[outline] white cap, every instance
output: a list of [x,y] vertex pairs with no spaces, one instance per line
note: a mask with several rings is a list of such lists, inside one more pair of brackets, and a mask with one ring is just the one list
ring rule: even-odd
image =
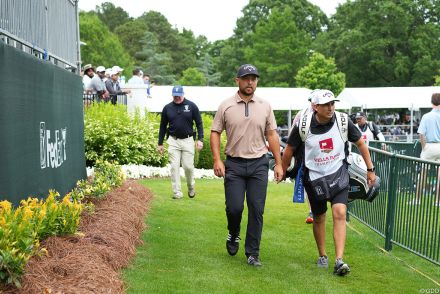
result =
[[99,66],[96,68],[96,72],[105,72],[106,70],[104,66]]
[[119,74],[119,71],[117,71],[113,69],[111,69],[109,73],[110,75],[110,76]]
[[112,67],[112,71],[121,72],[123,71],[123,68],[120,68],[120,67],[116,65]]
[[311,100],[312,103],[317,104],[325,104],[332,101],[339,101],[330,90],[316,90],[312,92],[310,96]]

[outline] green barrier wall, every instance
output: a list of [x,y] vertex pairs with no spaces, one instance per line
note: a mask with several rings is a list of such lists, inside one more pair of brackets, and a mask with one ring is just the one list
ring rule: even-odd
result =
[[55,189],[63,196],[72,189],[78,180],[86,177],[83,132],[84,128],[82,102],[82,83],[80,77],[68,71],[0,42],[0,144],[0,200],[9,200],[15,204],[31,195],[41,197],[46,196],[49,189]]

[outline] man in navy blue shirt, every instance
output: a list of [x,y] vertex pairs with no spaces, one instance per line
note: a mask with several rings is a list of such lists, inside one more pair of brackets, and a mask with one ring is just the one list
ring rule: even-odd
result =
[[[201,116],[198,108],[196,104],[184,98],[184,91],[182,86],[174,86],[172,91],[173,101],[166,105],[163,109],[161,116],[161,120],[159,132],[158,151],[162,154],[164,150],[163,142],[166,135],[168,135],[167,141],[171,172],[171,179],[173,194],[173,199],[180,199],[184,196],[181,189],[180,176],[180,165],[182,164],[185,174],[188,190],[188,196],[192,199],[195,195],[194,164],[194,145],[200,151],[203,147],[203,126]],[[193,122],[196,124],[198,139],[195,145]]]

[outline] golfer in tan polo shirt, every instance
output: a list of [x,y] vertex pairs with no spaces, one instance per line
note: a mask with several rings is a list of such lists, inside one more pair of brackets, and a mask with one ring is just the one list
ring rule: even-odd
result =
[[[273,111],[269,103],[254,94],[258,84],[259,73],[255,66],[249,64],[245,64],[239,67],[235,80],[239,89],[234,95],[221,103],[216,113],[211,129],[210,143],[214,161],[214,172],[217,177],[224,177],[226,212],[229,232],[226,243],[227,252],[234,257],[239,249],[240,229],[245,196],[248,207],[248,222],[245,243],[245,253],[248,265],[261,266],[259,255],[260,243],[263,225],[263,215],[266,197],[268,180],[268,159],[265,155],[268,151],[266,140],[275,159],[274,177],[278,182],[283,178],[281,162],[279,139],[276,131],[277,127]],[[220,136],[223,131],[226,131],[227,141],[225,152],[227,156],[225,163],[220,159]]]

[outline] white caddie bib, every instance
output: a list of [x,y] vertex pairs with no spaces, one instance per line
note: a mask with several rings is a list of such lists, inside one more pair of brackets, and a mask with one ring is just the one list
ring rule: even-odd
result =
[[366,129],[366,131],[364,132],[361,130],[358,124],[356,124],[356,127],[360,130],[361,134],[361,138],[366,142],[364,143],[368,146],[369,145],[369,141],[374,140],[374,135],[373,133],[368,126],[367,124]]
[[341,138],[341,134],[338,128],[338,124],[335,122],[330,130],[324,134],[313,134],[308,131],[305,142],[305,165],[309,170],[309,176],[311,181],[335,173],[340,168],[345,157],[344,146],[345,148],[345,141]]

